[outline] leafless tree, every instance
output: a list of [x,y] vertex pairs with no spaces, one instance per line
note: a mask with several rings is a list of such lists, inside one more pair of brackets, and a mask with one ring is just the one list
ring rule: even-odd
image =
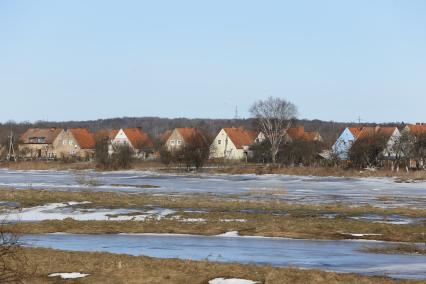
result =
[[402,162],[404,162],[406,170],[408,171],[408,167],[409,161],[413,156],[414,151],[415,137],[411,134],[409,132],[403,131],[401,134],[395,141],[391,148],[391,150],[394,154],[394,161],[392,161],[392,171],[396,168],[397,173]]
[[25,271],[28,267],[27,262],[28,262],[24,252],[20,245],[19,240],[19,235],[5,231],[4,226],[5,220],[2,220],[0,226],[0,283],[22,283],[24,276],[26,272]]
[[288,128],[290,128],[292,121],[297,117],[297,109],[294,104],[284,99],[278,98],[270,97],[265,100],[260,100],[252,105],[250,109],[252,116],[256,119],[259,131],[261,131],[270,144],[271,161],[275,164],[278,151]]

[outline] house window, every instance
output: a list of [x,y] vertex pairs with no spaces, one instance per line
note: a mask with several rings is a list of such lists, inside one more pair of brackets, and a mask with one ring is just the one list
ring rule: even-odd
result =
[[175,145],[175,140],[171,140],[170,143],[171,145]]
[[73,141],[71,140],[69,140],[69,145],[73,145]]
[[181,140],[177,140],[177,145],[181,145],[182,141]]
[[69,142],[67,140],[63,140],[63,145],[65,145]]

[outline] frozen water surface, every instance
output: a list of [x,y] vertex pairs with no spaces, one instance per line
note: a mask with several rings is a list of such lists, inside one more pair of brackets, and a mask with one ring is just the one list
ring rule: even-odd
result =
[[[314,177],[275,175],[210,175],[206,174],[194,175],[181,175],[136,171],[102,172],[86,171],[82,172],[64,171],[16,171],[4,169],[0,169],[0,186],[24,189],[38,189],[84,191],[135,192],[170,194],[209,194],[221,196],[236,196],[249,199],[280,199],[292,202],[303,203],[333,203],[340,202],[355,205],[368,204],[383,207],[406,206],[426,209],[426,182],[406,183],[397,183],[391,178],[352,178],[330,177]],[[140,188],[141,185],[148,185],[157,186],[160,188]]]
[[372,254],[359,251],[363,246],[383,246],[384,242],[360,241],[324,241],[253,237],[239,237],[234,234],[227,234],[220,236],[166,235],[146,234],[124,235],[83,235],[61,234],[47,234],[43,235],[23,235],[21,241],[27,245],[77,251],[96,251],[137,255],[143,255],[161,258],[172,258],[226,262],[234,262],[246,264],[255,264],[279,266],[289,266],[305,268],[312,268],[340,272],[350,272],[368,275],[387,275],[394,278],[417,279],[426,279],[426,256],[412,255]]

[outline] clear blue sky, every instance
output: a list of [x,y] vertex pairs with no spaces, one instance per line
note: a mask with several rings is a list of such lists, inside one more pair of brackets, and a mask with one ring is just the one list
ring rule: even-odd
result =
[[359,116],[366,121],[426,121],[426,1],[419,0],[287,1],[250,1],[246,0],[220,1],[177,1],[37,0],[17,1],[0,0],[0,121],[15,120],[80,120],[124,116],[192,117],[209,118],[232,118],[237,104],[241,117],[248,117],[248,109],[252,102],[270,96],[279,96],[294,102],[298,106],[301,118],[343,121],[355,121]]

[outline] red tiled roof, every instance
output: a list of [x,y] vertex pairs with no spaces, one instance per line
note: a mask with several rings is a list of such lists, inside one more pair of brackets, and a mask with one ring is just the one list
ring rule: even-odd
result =
[[94,149],[96,144],[95,139],[92,133],[90,133],[88,129],[82,128],[71,128],[73,129],[69,129],[69,130],[72,134],[76,140],[81,149]]
[[164,132],[165,133],[160,134],[159,138],[162,143],[164,143],[168,140],[172,133],[171,129]]
[[416,136],[419,135],[425,135],[426,133],[426,124],[415,124],[411,125],[407,125],[407,126],[409,129],[410,133]]
[[26,144],[52,144],[57,137],[61,132],[64,129],[52,128],[31,128],[26,131],[26,132],[22,134],[20,138],[20,142]]
[[196,128],[176,128],[176,129],[182,137],[184,141],[187,141],[193,137],[199,135],[199,134]]
[[116,136],[118,134],[119,130],[115,129],[103,129],[98,131],[97,131],[95,135],[96,139],[100,138],[101,137],[107,137],[111,140],[113,140]]
[[378,126],[376,127],[363,127],[363,128],[358,136],[358,139],[362,139],[375,136],[375,135],[379,135],[382,136],[387,139],[390,139],[396,128],[397,127],[382,127]]
[[311,132],[305,131],[303,126],[299,126],[301,127],[295,127],[289,128],[286,132],[289,137],[293,140],[314,141],[318,139],[319,133],[317,132]]
[[391,137],[395,131],[396,127],[379,127],[377,130],[377,134],[381,135],[388,139],[392,138]]
[[363,128],[364,127],[349,127],[350,132],[354,135],[355,138],[358,138]]
[[254,140],[257,136],[256,132],[243,129],[244,128],[224,128],[224,130],[233,143],[237,149],[240,149],[244,147],[242,146],[248,146],[252,145]]
[[357,139],[363,139],[368,137],[372,137],[376,132],[376,128],[374,127],[363,127],[359,134],[358,133]]
[[154,145],[148,134],[143,132],[140,128],[125,128],[127,129],[123,129],[123,130],[133,147],[137,149],[153,147]]

